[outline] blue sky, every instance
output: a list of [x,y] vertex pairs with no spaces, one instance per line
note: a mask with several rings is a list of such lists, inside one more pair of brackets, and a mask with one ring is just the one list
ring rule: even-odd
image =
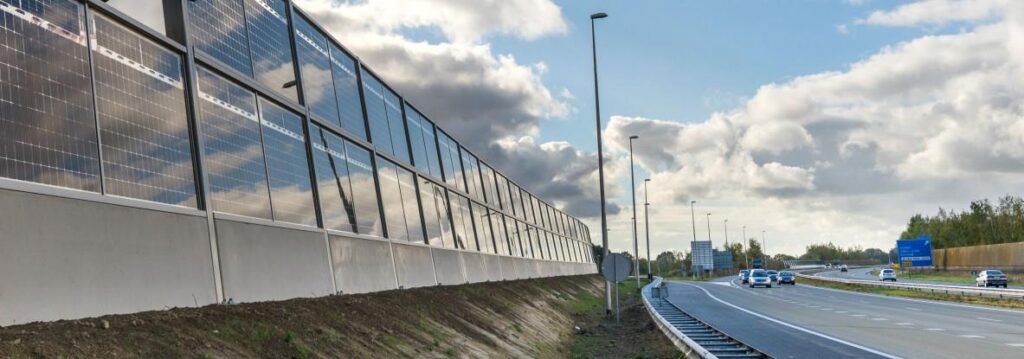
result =
[[[577,99],[572,103],[578,111],[569,115],[566,120],[541,121],[540,141],[568,141],[585,151],[597,148],[592,133],[577,129],[593,127],[593,92],[591,71],[589,14],[603,10],[611,16],[598,24],[598,42],[603,116],[624,115],[687,122],[704,121],[712,112],[732,109],[754,94],[759,86],[817,72],[845,70],[849,64],[874,53],[885,46],[920,36],[923,31],[913,28],[884,28],[854,25],[854,21],[879,8],[891,8],[905,2],[889,1],[856,5],[841,1],[605,1],[558,1],[570,26],[569,33],[528,40],[496,35],[490,42],[495,52],[513,54],[519,62],[529,64],[542,62],[549,66],[543,80],[554,92],[566,87]],[[836,28],[845,23],[850,33],[842,34]]]

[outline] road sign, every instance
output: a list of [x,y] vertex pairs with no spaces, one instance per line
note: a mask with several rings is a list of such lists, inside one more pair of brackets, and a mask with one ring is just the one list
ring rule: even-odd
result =
[[602,263],[602,274],[606,280],[616,283],[624,281],[629,275],[632,269],[632,265],[630,260],[622,254],[612,253],[605,257]]
[[926,235],[921,235],[917,239],[907,240],[898,240],[897,243],[898,254],[904,268],[915,267],[924,267],[933,266],[932,251],[930,241],[930,237]]
[[752,260],[752,267],[755,269],[759,269],[763,268],[763,260],[759,258],[755,258],[757,259]]

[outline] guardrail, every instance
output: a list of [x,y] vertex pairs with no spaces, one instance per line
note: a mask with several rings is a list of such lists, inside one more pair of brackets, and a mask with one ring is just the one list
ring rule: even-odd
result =
[[975,288],[971,287],[948,285],[913,283],[885,282],[880,281],[827,277],[798,273],[797,276],[801,278],[848,284],[875,286],[879,287],[937,293],[970,296],[1004,299],[1009,299],[1024,300],[1024,289]]
[[[687,358],[702,359],[734,358],[747,359],[767,358],[767,356],[735,340],[716,330],[705,323],[690,316],[674,305],[665,300],[662,291],[667,289],[662,283],[663,279],[656,276],[654,280],[642,289],[642,299],[645,306],[658,327]],[[655,295],[655,289],[662,295]]]

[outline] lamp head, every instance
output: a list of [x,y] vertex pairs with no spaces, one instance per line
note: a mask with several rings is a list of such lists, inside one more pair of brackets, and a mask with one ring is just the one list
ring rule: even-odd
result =
[[591,15],[590,17],[592,20],[596,19],[600,19],[608,17],[609,16],[605,13],[603,12],[599,12]]
[[628,138],[631,140],[640,138],[637,135],[633,135]]
[[645,182],[649,182],[652,180],[648,178],[649,179],[645,179]]

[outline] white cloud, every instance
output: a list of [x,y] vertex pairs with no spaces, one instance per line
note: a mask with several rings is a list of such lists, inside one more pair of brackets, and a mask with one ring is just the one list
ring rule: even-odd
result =
[[900,6],[890,11],[874,11],[866,18],[858,22],[874,25],[893,26],[941,25],[953,22],[973,22],[991,19],[999,15],[1011,2],[1007,0],[926,0]]

